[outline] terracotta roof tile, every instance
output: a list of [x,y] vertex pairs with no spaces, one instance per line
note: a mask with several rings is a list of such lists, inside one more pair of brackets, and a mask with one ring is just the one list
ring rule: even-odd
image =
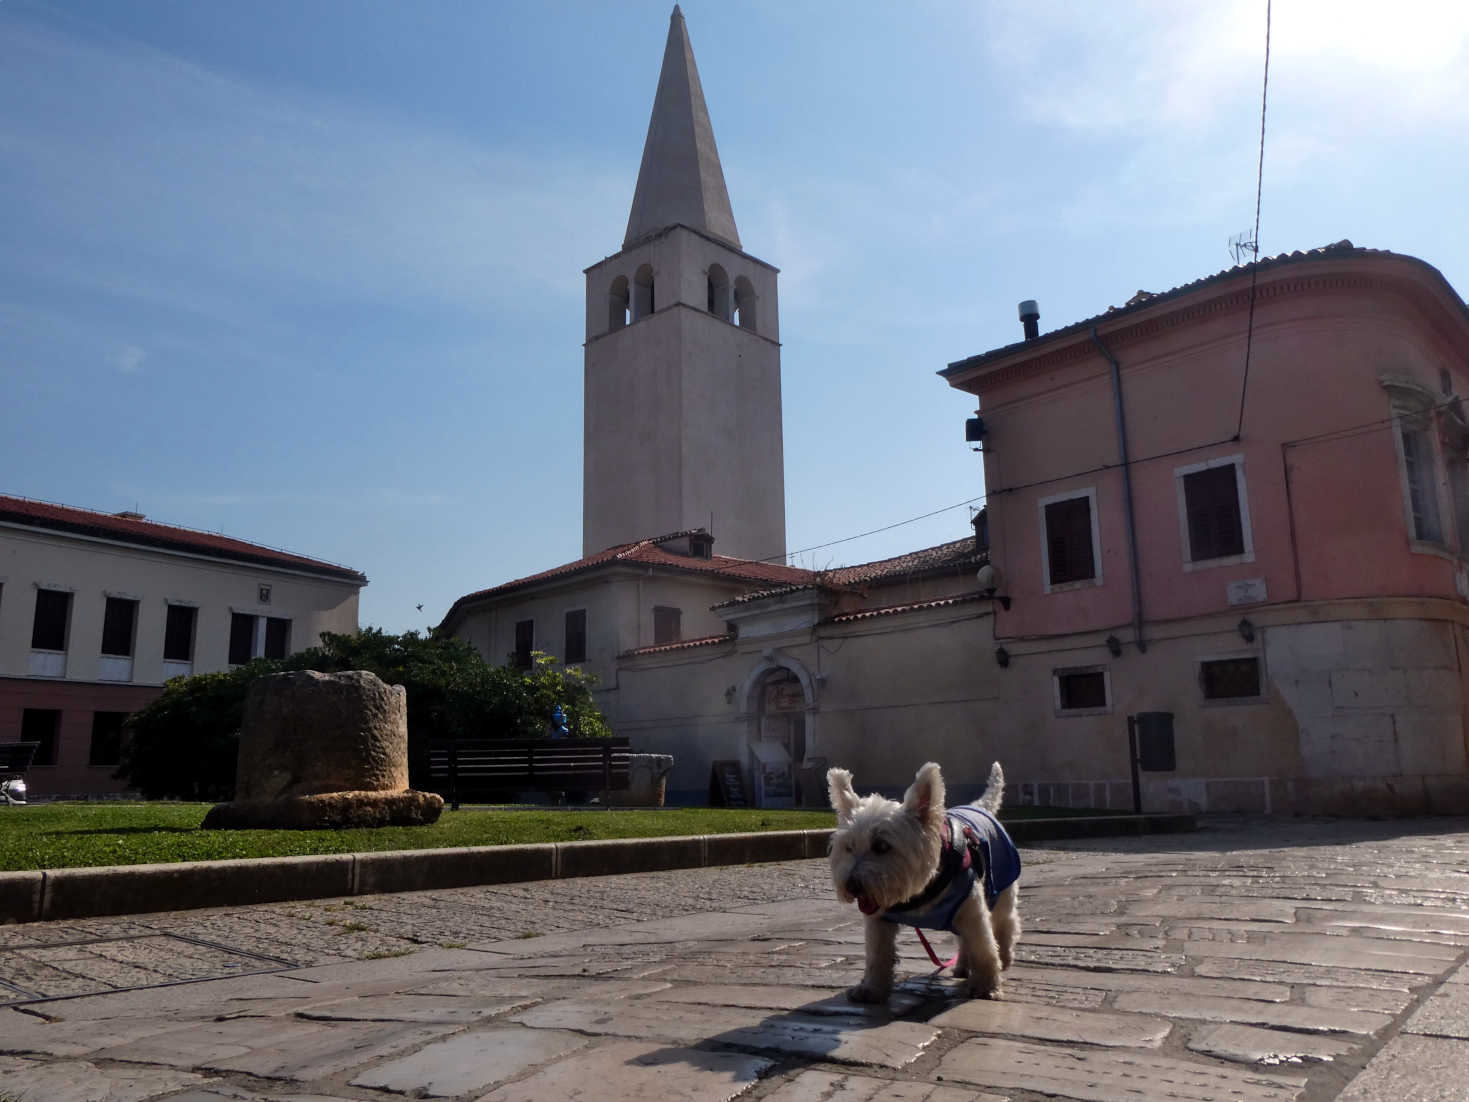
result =
[[848,567],[836,568],[825,572],[825,583],[835,586],[848,586],[971,565],[977,568],[988,556],[976,550],[974,537],[968,537],[886,559]]
[[825,622],[834,624],[852,622],[896,614],[946,607],[986,599],[986,594],[977,591],[970,593],[957,595],[925,601],[879,607],[846,613],[831,617]]
[[310,558],[213,533],[157,523],[133,514],[112,514],[0,494],[0,522],[46,530],[114,540],[140,546],[187,552],[234,562],[287,568],[366,585],[367,577],[360,572],[344,566]]
[[967,537],[942,544],[882,560],[813,573],[811,577],[798,583],[763,588],[736,596],[713,606],[720,608],[819,587],[843,589],[969,568],[976,569],[988,560],[987,554],[976,550],[973,537]]
[[814,572],[785,565],[723,556],[715,553],[709,559],[667,551],[662,544],[699,533],[696,529],[614,546],[574,561],[492,587],[473,592],[458,599],[443,618],[446,623],[467,604],[484,599],[506,595],[522,588],[546,581],[568,577],[604,566],[623,563],[645,565],[750,584],[763,588],[776,584],[801,584],[814,577]]
[[672,643],[653,645],[637,648],[624,652],[624,656],[638,656],[674,652],[689,649],[711,646],[733,641],[736,637],[733,633],[726,633],[718,635],[705,637],[697,639],[676,641]]

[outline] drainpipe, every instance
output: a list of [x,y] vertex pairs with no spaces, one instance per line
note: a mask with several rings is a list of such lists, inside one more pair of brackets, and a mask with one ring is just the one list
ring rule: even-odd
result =
[[1120,364],[1112,353],[1101,341],[1095,325],[1091,329],[1091,340],[1110,364],[1114,396],[1116,425],[1122,473],[1131,580],[1134,635],[1139,652],[1146,652],[1147,646],[1143,634],[1143,612],[1130,464],[1120,377]]

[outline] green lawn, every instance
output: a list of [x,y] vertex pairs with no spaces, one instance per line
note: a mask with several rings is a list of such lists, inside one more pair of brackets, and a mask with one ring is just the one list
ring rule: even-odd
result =
[[[752,831],[826,828],[835,824],[832,812],[695,808],[656,810],[445,810],[437,823],[429,826],[317,831],[205,831],[198,828],[211,805],[199,803],[47,803],[0,808],[0,871],[410,849],[571,841],[594,839],[732,833]],[[1026,807],[1005,810],[1006,819],[1065,813]]]

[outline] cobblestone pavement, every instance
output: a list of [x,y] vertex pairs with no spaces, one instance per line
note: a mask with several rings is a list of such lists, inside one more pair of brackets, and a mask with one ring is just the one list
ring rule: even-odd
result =
[[915,938],[900,935],[902,985],[886,1011],[850,1006],[841,994],[861,973],[861,916],[833,901],[823,861],[744,866],[0,928],[0,1098],[12,1102],[321,1102],[411,1097],[476,1102],[567,1099],[810,1102],[985,1102],[1055,1098],[1098,1100],[1466,1100],[1469,1088],[1469,820],[1359,821],[1218,821],[1193,834],[1085,841],[1026,849],[1021,905],[1026,929],[1001,1002],[963,1000],[928,965]]

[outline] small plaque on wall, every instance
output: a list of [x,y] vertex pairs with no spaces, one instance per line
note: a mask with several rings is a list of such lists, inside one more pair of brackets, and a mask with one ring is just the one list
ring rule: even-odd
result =
[[1227,600],[1230,605],[1245,605],[1265,602],[1269,598],[1265,578],[1254,578],[1234,581],[1227,584]]

